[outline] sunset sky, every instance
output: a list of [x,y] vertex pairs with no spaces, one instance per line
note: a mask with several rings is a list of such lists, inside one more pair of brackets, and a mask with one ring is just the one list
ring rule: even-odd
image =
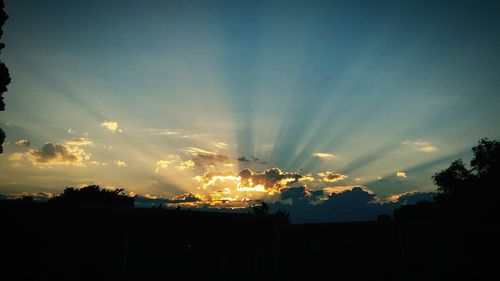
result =
[[500,55],[500,10],[496,1],[260,1],[68,1],[6,0],[6,8],[9,18],[4,27],[2,59],[9,68],[12,81],[5,96],[6,112],[0,112],[0,125],[7,133],[4,153],[0,157],[0,193],[44,192],[59,193],[65,186],[81,186],[94,183],[107,187],[120,187],[137,194],[165,197],[191,193],[204,200],[228,199],[237,201],[260,198],[276,199],[278,194],[291,187],[306,186],[308,190],[329,193],[359,186],[382,199],[412,191],[427,192],[436,190],[430,177],[458,157],[470,161],[472,147],[481,137],[500,138]]

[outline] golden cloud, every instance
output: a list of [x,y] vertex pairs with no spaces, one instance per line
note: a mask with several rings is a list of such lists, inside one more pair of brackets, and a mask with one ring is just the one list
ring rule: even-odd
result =
[[181,163],[181,164],[177,166],[177,169],[182,170],[190,169],[194,168],[195,164],[196,163],[192,160],[188,160]]
[[119,132],[118,133],[122,132],[122,131],[121,127],[120,129],[118,123],[114,121],[104,121],[100,123],[100,127],[107,130],[112,132],[115,133]]
[[9,156],[9,160],[14,161],[22,160],[24,155],[23,153],[13,153]]
[[338,182],[347,179],[348,177],[347,175],[343,175],[343,174],[327,171],[325,172],[321,172],[317,174],[322,177],[324,182]]
[[407,177],[406,172],[401,171],[397,171],[396,174],[397,177],[401,177],[405,178]]
[[29,140],[23,139],[19,139],[21,140],[17,140],[15,143],[16,146],[30,146],[30,144],[31,144]]
[[167,159],[161,159],[157,161],[156,160],[156,164],[155,173],[161,172],[160,171],[168,168],[168,166],[173,165],[181,160],[180,156],[171,154],[167,156]]

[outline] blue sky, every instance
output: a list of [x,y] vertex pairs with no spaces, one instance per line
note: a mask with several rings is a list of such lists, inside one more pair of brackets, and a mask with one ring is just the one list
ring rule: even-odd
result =
[[[64,187],[96,183],[106,186],[119,186],[140,194],[171,196],[187,193],[208,193],[222,189],[222,180],[204,189],[208,179],[199,179],[208,172],[226,176],[247,168],[257,173],[274,167],[315,179],[301,182],[313,190],[338,187],[362,186],[382,197],[413,191],[434,191],[430,176],[457,158],[471,159],[470,148],[482,137],[498,138],[500,114],[500,57],[500,10],[495,1],[132,1],[7,1],[6,9],[10,17],[5,26],[3,60],[9,68],[13,80],[6,95],[7,110],[0,114],[1,127],[7,132],[5,151],[0,157],[0,193],[59,192]],[[327,174],[336,175],[335,179],[325,180]]]

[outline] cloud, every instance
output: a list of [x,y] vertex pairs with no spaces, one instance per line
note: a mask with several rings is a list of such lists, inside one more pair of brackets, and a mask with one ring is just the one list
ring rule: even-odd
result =
[[421,148],[418,150],[428,153],[432,153],[437,151],[438,150],[436,146],[425,146]]
[[291,198],[292,202],[296,203],[297,200],[302,200],[311,198],[312,194],[310,190],[307,187],[303,186],[299,186],[297,187],[293,187],[283,190],[280,195],[280,199],[283,200],[287,200]]
[[122,131],[121,127],[120,129],[118,123],[114,121],[104,121],[100,123],[100,127],[114,133],[118,133],[122,132]]
[[340,192],[332,193],[318,201],[314,196],[310,196],[306,190],[295,189],[292,196],[288,195],[283,198],[292,198],[292,204],[286,204],[278,201],[271,205],[271,212],[280,209],[290,212],[290,219],[295,223],[301,223],[353,221],[360,221],[375,220],[379,214],[388,213],[392,213],[392,206],[375,203],[375,194],[369,192],[360,186],[356,186],[349,189],[344,190]]
[[191,193],[188,193],[180,195],[171,197],[158,197],[147,194],[143,195],[135,195],[135,207],[149,208],[153,206],[157,206],[161,204],[166,206],[173,205],[192,205],[193,203],[197,203],[202,201],[202,197],[198,195]]
[[54,194],[49,192],[21,192],[23,193],[3,194],[0,193],[0,199],[9,200],[14,200],[21,199],[24,197],[31,197],[35,201],[45,202],[49,199],[54,196]]
[[157,173],[168,168],[169,166],[179,162],[181,160],[180,156],[171,154],[167,156],[167,159],[161,159],[157,161],[156,160],[156,164],[155,173]]
[[436,193],[432,192],[419,192],[415,190],[399,194],[396,194],[389,196],[388,201],[391,202],[398,203],[401,205],[414,204],[418,202],[419,201],[432,201]]
[[115,165],[118,167],[127,167],[127,166],[126,162],[119,160],[114,160]]
[[259,173],[254,172],[249,169],[244,169],[240,171],[239,175],[241,178],[241,184],[244,186],[252,186],[261,185],[268,189],[274,189],[279,190],[284,188],[289,187],[298,182],[302,175],[296,173],[282,172],[279,168],[275,167],[275,168],[268,169],[263,172]]
[[314,182],[315,180],[315,179],[312,174],[313,173],[307,173],[303,175],[302,176],[299,180],[299,181],[304,182]]
[[222,142],[218,142],[214,143],[214,147],[215,146],[219,148],[224,148],[229,144]]
[[23,159],[24,155],[23,153],[12,153],[9,157],[8,159],[12,161],[16,161],[21,160]]
[[157,173],[162,169],[167,169],[170,164],[172,164],[172,161],[168,160],[159,160],[156,162],[156,166],[155,173]]
[[166,131],[159,132],[160,135],[171,136],[179,135],[180,133],[176,131],[168,130],[164,130]]
[[185,194],[165,199],[165,203],[178,203],[197,202],[202,201],[202,198],[198,195],[196,195],[192,193],[187,193]]
[[317,153],[313,153],[312,156],[318,158],[328,159],[329,158],[333,158],[334,156],[333,154],[321,152],[315,152]]
[[204,155],[216,155],[217,153],[215,152],[203,149],[194,147],[188,147],[185,151],[194,156],[197,156],[201,154]]
[[216,152],[194,147],[188,147],[185,151],[193,156],[191,160],[194,164],[194,166],[189,166],[190,168],[195,166],[200,168],[215,167],[218,165],[222,165],[223,166],[228,164],[232,164],[232,159],[225,155],[220,154]]
[[177,169],[182,170],[190,169],[194,168],[195,164],[196,163],[192,160],[188,160],[181,163],[181,164],[177,166]]
[[396,174],[397,177],[401,177],[405,178],[407,177],[406,172],[402,171],[397,171]]
[[31,142],[29,140],[23,139],[19,139],[21,140],[17,140],[15,143],[16,146],[24,146],[22,147],[30,146]]
[[427,153],[433,153],[438,151],[438,150],[437,146],[436,146],[431,143],[427,141],[406,141],[402,143],[404,145],[408,145],[419,151]]
[[322,177],[324,182],[338,182],[347,179],[348,177],[347,175],[343,175],[343,174],[326,171],[327,172],[322,172],[317,174]]
[[322,189],[325,194],[332,194],[341,193],[345,191],[351,190],[356,187],[363,189],[366,192],[372,194],[374,194],[375,193],[366,187],[362,186],[345,185],[347,186],[342,186],[326,187]]
[[254,157],[254,155],[251,155],[250,158],[246,158],[245,156],[242,156],[236,159],[240,162],[252,163],[261,164],[268,164],[268,162],[263,160],[261,160],[258,158]]
[[87,160],[90,159],[90,155],[86,153],[83,149],[73,146],[67,146],[62,144],[52,143],[49,142],[44,144],[39,150],[31,150],[25,154],[32,163],[34,165],[68,165],[83,166],[83,160]]
[[70,140],[65,143],[66,145],[79,146],[84,146],[93,144],[93,143],[90,139],[83,137],[81,138],[75,138]]

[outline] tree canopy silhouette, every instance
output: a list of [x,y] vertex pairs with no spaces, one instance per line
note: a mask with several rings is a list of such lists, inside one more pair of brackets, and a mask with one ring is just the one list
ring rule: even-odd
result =
[[[3,94],[7,91],[7,86],[11,81],[10,74],[9,76],[9,71],[5,64],[0,60],[0,111],[5,111],[5,106]],[[3,0],[0,0],[0,39],[2,38],[3,32],[3,26],[8,18],[8,16],[4,10],[5,6]],[[3,145],[5,138],[5,133],[0,127],[0,153],[3,153]],[[6,45],[0,42],[0,55],[2,50]]]
[[473,158],[470,163],[470,168],[467,168],[461,159],[453,161],[449,167],[441,171],[434,174],[432,178],[437,187],[438,193],[434,198],[435,202],[429,202],[413,205],[415,206],[404,206],[396,210],[395,215],[403,216],[420,217],[428,215],[432,217],[459,219],[469,218],[489,220],[496,209],[496,201],[500,195],[497,179],[494,177],[500,173],[500,142],[497,140],[490,140],[487,138],[483,138],[472,148],[473,154]]
[[71,187],[65,188],[63,193],[50,199],[49,198],[49,203],[61,206],[93,207],[120,207],[133,208],[135,199],[125,194],[124,193],[124,189],[118,189],[110,190],[101,188],[97,185],[90,185],[82,188],[77,188]]

